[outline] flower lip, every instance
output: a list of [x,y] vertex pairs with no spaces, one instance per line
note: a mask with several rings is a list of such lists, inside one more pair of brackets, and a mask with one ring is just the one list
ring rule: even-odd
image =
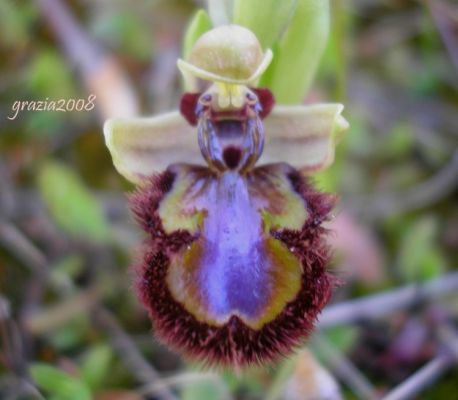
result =
[[[290,353],[310,335],[318,314],[329,299],[336,280],[326,271],[326,265],[329,260],[329,249],[324,239],[327,229],[314,222],[328,220],[335,198],[331,196],[317,192],[299,172],[284,164],[266,166],[255,169],[249,181],[251,189],[267,201],[271,189],[276,193],[278,179],[293,187],[295,192],[307,205],[307,214],[301,228],[286,228],[276,229],[273,225],[265,234],[266,241],[276,241],[283,251],[275,246],[274,251],[278,274],[268,275],[275,290],[266,296],[273,300],[286,283],[299,285],[298,291],[291,292],[292,300],[284,299],[285,303],[273,313],[269,303],[254,321],[239,316],[235,310],[228,319],[214,321],[210,311],[198,297],[192,297],[193,293],[207,294],[208,282],[204,285],[195,279],[173,280],[172,272],[179,264],[172,262],[177,257],[189,260],[190,270],[199,275],[205,265],[205,259],[199,251],[193,252],[199,242],[205,244],[202,236],[186,229],[170,230],[164,228],[164,214],[160,215],[160,205],[164,198],[179,193],[184,179],[203,179],[206,183],[203,187],[210,189],[215,178],[207,169],[181,165],[169,168],[165,173],[156,176],[130,198],[135,216],[148,234],[149,238],[136,267],[138,293],[154,322],[155,332],[161,340],[177,351],[196,361],[201,361],[210,366],[235,366],[239,368],[273,362]],[[295,275],[283,281],[288,276],[281,261],[288,250],[293,248],[291,256],[298,259],[302,267],[300,280],[296,280]],[[278,202],[265,204],[275,215],[279,216]],[[245,279],[234,289],[243,291],[251,282]],[[291,214],[290,202],[285,206],[286,214],[294,218],[293,227],[298,219]],[[237,293],[229,292],[233,301],[237,301]],[[212,282],[220,282],[217,275]],[[189,293],[190,297],[182,296],[181,293]],[[202,192],[203,199],[208,193]]]

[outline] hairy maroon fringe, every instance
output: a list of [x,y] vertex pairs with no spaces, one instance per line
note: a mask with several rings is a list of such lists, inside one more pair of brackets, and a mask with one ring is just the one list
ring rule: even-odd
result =
[[147,234],[149,234],[152,240],[149,245],[159,249],[167,249],[173,252],[178,251],[182,246],[187,245],[195,239],[190,233],[184,230],[179,230],[168,235],[164,231],[158,212],[159,203],[166,193],[170,191],[173,185],[175,179],[175,175],[167,169],[164,173],[152,176],[143,186],[139,188],[129,196],[130,206],[136,220]]
[[136,284],[140,299],[148,311],[153,323],[157,337],[170,347],[194,360],[199,361],[208,366],[228,366],[241,367],[274,362],[279,358],[287,355],[302,344],[312,331],[318,314],[329,300],[336,280],[325,270],[330,258],[329,249],[325,241],[326,229],[320,224],[327,220],[336,200],[334,196],[318,192],[297,172],[293,172],[288,176],[294,188],[306,201],[309,217],[300,231],[285,229],[271,231],[272,236],[286,244],[295,255],[300,258],[304,270],[299,293],[274,320],[266,324],[259,330],[255,330],[244,324],[242,320],[234,316],[224,325],[218,327],[199,321],[180,304],[174,300],[165,282],[169,263],[169,255],[178,251],[184,246],[188,246],[195,238],[187,231],[178,231],[169,235],[165,234],[157,211],[160,200],[173,187],[174,175],[167,171],[152,178],[150,182],[130,197],[131,206],[137,220],[150,237],[145,242],[143,257],[136,269],[137,279]]

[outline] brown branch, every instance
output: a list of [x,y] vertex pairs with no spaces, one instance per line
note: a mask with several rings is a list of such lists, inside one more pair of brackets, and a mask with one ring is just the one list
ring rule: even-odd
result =
[[[155,382],[160,382],[160,377],[158,373],[143,357],[134,343],[129,336],[121,327],[111,312],[101,306],[97,306],[94,311],[94,319],[96,324],[101,328],[108,333],[112,345],[121,357],[126,365],[135,375],[141,384],[151,384]],[[165,400],[177,400],[177,398],[165,385],[157,389],[156,394],[161,398]]]
[[324,329],[339,325],[348,324],[367,319],[374,319],[383,317],[392,313],[409,307],[423,301],[430,301],[448,294],[458,292],[458,272],[454,272],[420,285],[413,284],[384,293],[366,297],[361,299],[351,300],[338,304],[327,307],[319,318],[318,329]]
[[[114,316],[100,305],[96,305],[95,310],[96,321],[102,327],[109,332],[113,347],[117,350],[121,359],[139,382],[144,384],[153,382],[159,378],[159,374],[143,357],[127,334],[122,329],[117,322]],[[0,224],[0,244],[5,244],[9,252],[28,266],[29,270],[49,276],[49,263],[45,255],[24,235],[13,225],[3,221]],[[160,393],[160,398],[166,400],[176,400],[176,397],[165,387]],[[58,281],[48,281],[53,286],[55,290],[60,291],[60,287]],[[60,311],[59,318],[61,318]]]
[[84,314],[94,307],[94,305],[100,296],[100,293],[96,290],[91,288],[86,290],[78,292],[60,300],[57,304],[29,315],[27,317],[24,322],[25,329],[30,333],[34,335],[43,335],[53,331],[64,325],[75,318],[75,316]]
[[321,336],[315,335],[313,338],[313,343],[319,352],[324,358],[332,372],[344,382],[360,398],[364,400],[374,400],[379,398],[374,388],[369,381],[347,357],[334,348],[331,343]]
[[6,319],[10,318],[10,315],[11,313],[9,301],[2,296],[0,296],[0,321],[6,320]]
[[38,390],[34,385],[28,371],[27,360],[24,348],[24,343],[23,336],[16,322],[11,317],[10,305],[7,299],[0,296],[0,361],[12,372],[11,377],[14,382],[14,398],[25,396],[28,398],[35,398],[44,399]]
[[89,93],[96,95],[96,110],[103,119],[111,117],[127,117],[137,114],[139,107],[136,95],[128,78],[116,60],[107,54],[98,46],[94,42],[79,24],[63,1],[55,0],[36,0],[43,16],[52,29],[71,64],[75,65],[83,78]]
[[159,390],[165,387],[169,387],[173,386],[180,387],[200,382],[206,382],[210,383],[218,390],[219,396],[219,400],[232,400],[232,397],[225,383],[219,375],[215,373],[195,372],[183,372],[183,373],[164,378],[154,383],[146,385],[137,392],[144,396],[153,396],[158,393]]
[[435,175],[428,180],[403,192],[395,193],[388,193],[373,195],[360,202],[370,204],[365,212],[369,218],[377,219],[381,219],[426,207],[439,201],[454,191],[458,184],[458,151],[455,151],[450,162]]
[[451,365],[451,358],[447,355],[442,354],[437,356],[429,362],[414,374],[404,381],[397,387],[384,396],[382,400],[405,400],[410,399],[437,380]]
[[16,226],[0,219],[0,245],[5,249],[22,264],[28,268],[32,274],[32,278],[28,280],[23,303],[22,302],[23,310],[20,314],[27,315],[30,309],[36,306],[41,300],[45,287],[45,283],[48,277],[49,270],[48,261],[41,251],[32,244],[22,233]]
[[439,0],[424,0],[431,13],[433,20],[449,54],[449,55],[454,66],[458,71],[458,8]]
[[0,244],[19,260],[22,264],[26,265],[33,273],[39,275],[48,269],[47,260],[43,253],[32,244],[13,224],[0,220]]

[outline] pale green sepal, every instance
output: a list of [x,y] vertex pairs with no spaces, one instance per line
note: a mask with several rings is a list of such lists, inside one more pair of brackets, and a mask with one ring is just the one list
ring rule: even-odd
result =
[[189,76],[193,76],[200,79],[207,80],[215,82],[221,82],[230,84],[245,85],[255,85],[255,84],[263,73],[267,68],[272,60],[273,54],[271,50],[267,49],[261,62],[258,67],[251,76],[245,79],[237,79],[215,74],[193,65],[192,64],[181,59],[177,59],[177,65],[180,70],[185,77]]
[[334,160],[335,146],[343,133],[349,126],[347,121],[341,114],[344,108],[342,104],[318,104],[307,106],[300,105],[294,106],[276,106],[268,117],[264,120],[265,146],[259,164],[265,163],[286,162],[306,173],[316,172],[329,166]]
[[190,163],[203,164],[203,160],[198,147],[195,129],[187,123],[181,115],[176,111],[153,117],[146,118],[114,119],[106,121],[104,128],[105,142],[112,156],[114,165],[120,174],[130,181],[136,184],[141,183],[144,178],[165,170],[169,164],[184,162]]

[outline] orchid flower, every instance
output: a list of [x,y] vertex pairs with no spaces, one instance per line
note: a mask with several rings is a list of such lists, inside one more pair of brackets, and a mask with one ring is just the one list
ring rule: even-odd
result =
[[263,51],[256,36],[248,29],[235,25],[224,25],[206,32],[195,44],[186,60],[178,60],[178,67],[194,91],[182,94],[180,110],[149,118],[107,120],[104,129],[106,142],[118,172],[138,186],[130,200],[133,213],[147,235],[136,271],[138,292],[153,322],[156,335],[172,348],[194,359],[210,364],[240,366],[267,363],[294,350],[310,333],[319,312],[329,300],[335,280],[325,269],[330,257],[325,238],[326,230],[322,225],[329,217],[335,201],[334,196],[317,192],[307,178],[308,174],[325,168],[333,162],[336,142],[348,125],[341,113],[344,107],[340,104],[275,106],[273,96],[268,89],[255,87],[273,57],[270,50]]

